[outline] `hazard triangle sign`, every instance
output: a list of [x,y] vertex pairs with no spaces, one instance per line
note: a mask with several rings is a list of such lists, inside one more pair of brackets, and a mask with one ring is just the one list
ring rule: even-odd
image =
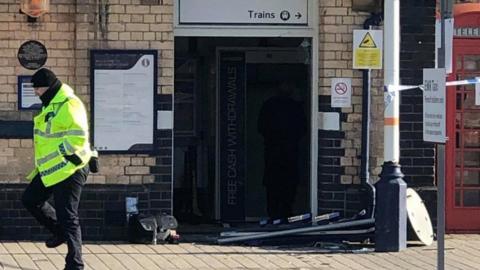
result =
[[368,31],[362,40],[359,46],[361,48],[377,48],[377,46],[373,38],[369,32]]

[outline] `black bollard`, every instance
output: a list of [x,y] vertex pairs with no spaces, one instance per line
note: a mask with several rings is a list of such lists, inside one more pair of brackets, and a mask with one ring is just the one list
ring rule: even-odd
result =
[[406,190],[407,186],[403,179],[403,175],[398,164],[389,161],[384,163],[382,167],[382,171],[380,175],[381,179],[375,184],[376,188],[376,200],[375,223],[375,250],[378,252],[397,252],[406,249],[407,216],[406,207]]

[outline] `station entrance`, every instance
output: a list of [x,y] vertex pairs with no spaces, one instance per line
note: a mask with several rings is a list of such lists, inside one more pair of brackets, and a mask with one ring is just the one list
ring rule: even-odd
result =
[[254,222],[270,216],[310,213],[310,194],[311,74],[311,40],[307,38],[233,38],[175,37],[174,129],[174,215],[181,221],[189,223],[209,223],[218,221],[233,223]]

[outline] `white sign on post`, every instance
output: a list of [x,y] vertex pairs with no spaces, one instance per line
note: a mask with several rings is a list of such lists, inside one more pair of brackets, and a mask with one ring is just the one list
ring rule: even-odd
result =
[[[476,83],[478,84],[475,84],[475,104],[476,106],[480,106],[480,83]],[[480,79],[480,77],[475,78],[478,80]]]
[[336,108],[347,107],[351,107],[352,86],[352,82],[351,78],[334,78],[332,79],[331,90],[331,107]]
[[[452,63],[453,59],[453,47],[454,25],[454,18],[445,19],[445,66],[447,74],[452,73],[453,65]],[[436,49],[437,58],[438,60],[438,49],[441,48],[441,20],[436,20],[435,31],[435,42],[437,50]]]
[[179,16],[179,24],[206,24],[233,25],[237,24],[274,25],[308,25],[308,0],[213,0],[178,0]]
[[443,69],[423,69],[423,83],[424,87],[423,94],[423,137],[424,141],[440,143],[446,143],[446,71]]

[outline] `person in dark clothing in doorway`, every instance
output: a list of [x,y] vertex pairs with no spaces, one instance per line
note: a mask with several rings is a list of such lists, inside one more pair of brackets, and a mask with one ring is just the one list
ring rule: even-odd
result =
[[307,120],[301,103],[294,100],[291,96],[295,87],[294,83],[282,82],[279,87],[278,95],[272,97],[265,101],[261,108],[258,120],[258,131],[264,138],[264,176],[263,183],[266,188],[267,202],[267,212],[270,219],[286,218],[292,215],[292,207],[295,197],[297,187],[299,180],[298,164],[299,154],[299,141],[306,134],[307,128]]
[[[34,119],[34,140],[35,166],[33,170],[27,177],[30,182],[23,194],[22,201],[25,207],[37,220],[41,224],[47,228],[53,235],[46,243],[47,248],[54,248],[66,242],[68,246],[65,270],[79,270],[84,269],[81,247],[82,243],[81,232],[78,215],[78,208],[82,189],[89,173],[89,162],[93,152],[90,147],[89,138],[89,126],[85,107],[82,102],[74,93],[71,87],[61,82],[52,71],[42,68],[33,75],[31,80],[35,93],[42,100],[42,110]],[[54,208],[46,201],[53,195],[54,199]]]

